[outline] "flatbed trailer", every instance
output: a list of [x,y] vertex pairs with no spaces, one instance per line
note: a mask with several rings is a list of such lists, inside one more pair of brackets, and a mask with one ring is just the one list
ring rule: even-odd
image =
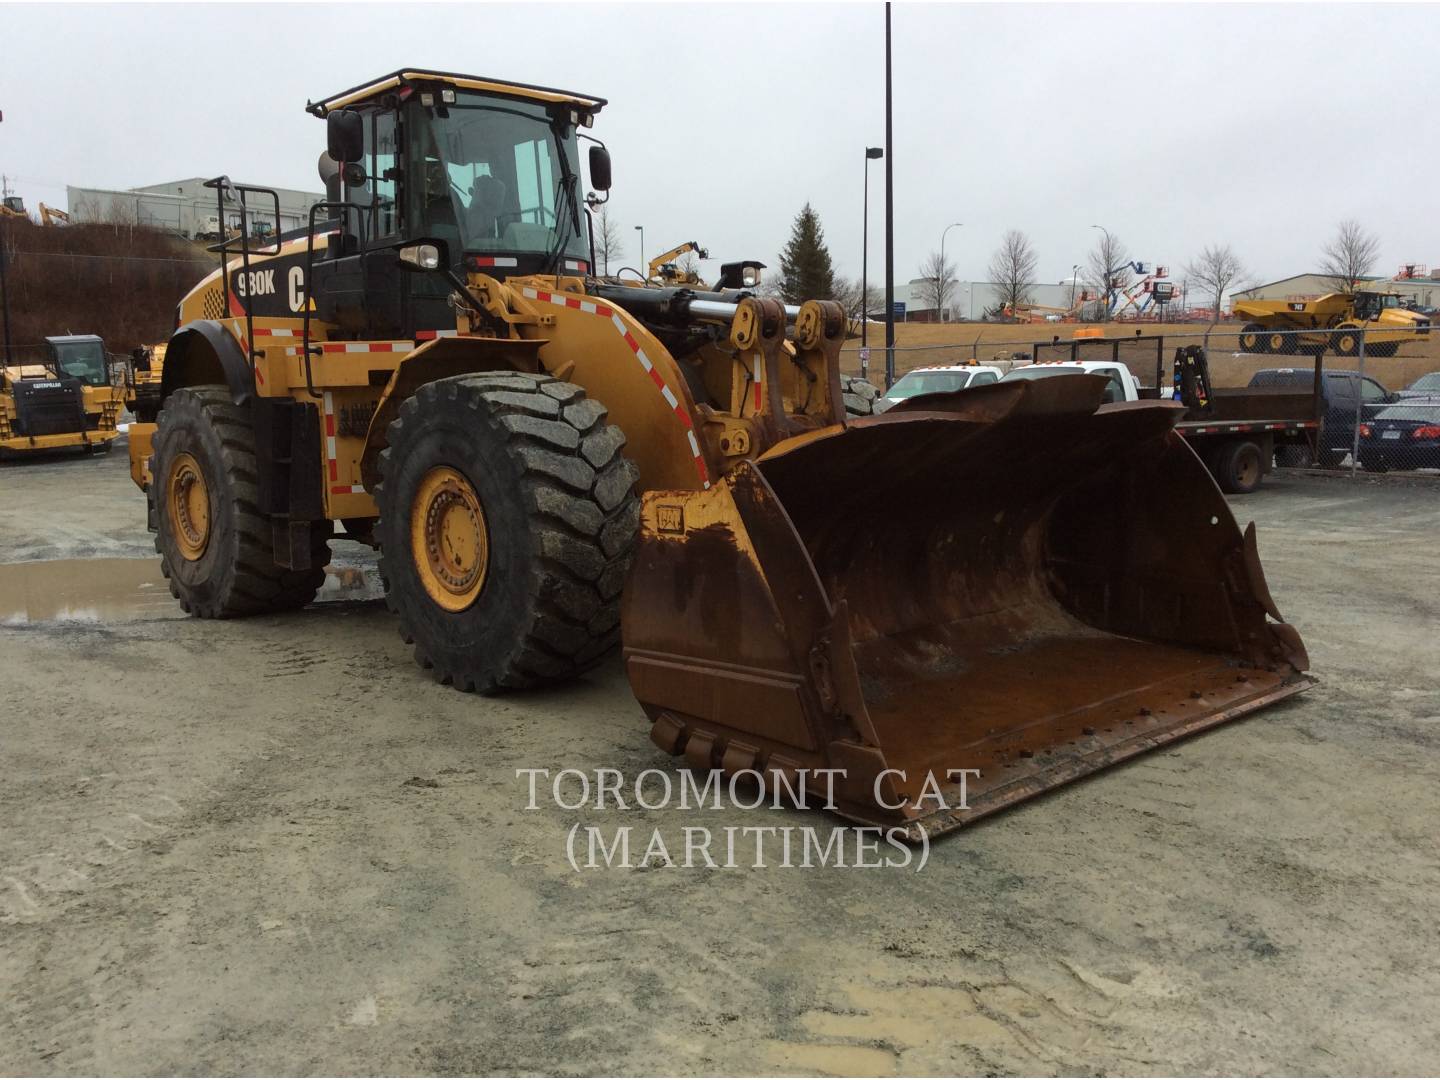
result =
[[1106,399],[1115,402],[1171,398],[1187,405],[1187,412],[1175,429],[1191,446],[1226,493],[1241,494],[1252,492],[1272,469],[1277,448],[1301,448],[1314,460],[1324,407],[1321,387],[1323,357],[1316,355],[1314,384],[1309,392],[1283,387],[1255,387],[1212,389],[1203,346],[1189,346],[1175,350],[1173,377],[1166,385],[1164,356],[1157,351],[1154,386],[1143,386],[1123,360],[1066,360],[1041,362],[1012,370],[1004,379],[1027,379],[1079,371],[1107,376],[1112,382]]

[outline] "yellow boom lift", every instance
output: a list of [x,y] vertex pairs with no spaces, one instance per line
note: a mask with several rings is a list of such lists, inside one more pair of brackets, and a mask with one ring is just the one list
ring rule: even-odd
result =
[[[744,289],[632,288],[594,278],[578,143],[605,103],[589,94],[409,68],[311,104],[328,128],[327,191],[310,228],[258,248],[248,232],[217,245],[223,265],[186,297],[164,363],[159,424],[132,427],[132,469],[148,490],[162,567],[183,607],[206,618],[298,608],[316,594],[334,525],[378,545],[387,601],[421,665],[443,682],[485,693],[549,683],[588,669],[623,637],[625,669],[658,745],[694,766],[796,779],[805,768],[845,769],[834,795],[842,814],[918,832],[941,830],[1304,689],[1305,651],[1266,591],[1252,531],[1242,534],[1202,464],[1172,430],[1184,407],[1160,401],[1103,406],[1104,378],[1066,376],[909,400],[879,417],[847,416],[837,362],[846,322],[839,305],[815,299],[792,308]],[[210,184],[244,217],[276,196],[219,178]],[[593,140],[587,153],[590,188],[609,192],[610,156]],[[951,796],[947,811],[923,796],[927,773]],[[968,769],[968,809],[957,809],[959,769]]]

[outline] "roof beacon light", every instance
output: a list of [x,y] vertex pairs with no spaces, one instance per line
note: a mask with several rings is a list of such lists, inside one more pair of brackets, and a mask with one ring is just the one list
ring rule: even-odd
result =
[[444,104],[454,104],[456,100],[455,91],[451,88],[446,88],[441,90],[441,99]]

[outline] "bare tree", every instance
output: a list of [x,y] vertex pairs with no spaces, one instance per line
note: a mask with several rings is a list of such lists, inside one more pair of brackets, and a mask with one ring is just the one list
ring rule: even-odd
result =
[[602,204],[593,219],[595,253],[601,262],[602,274],[609,276],[609,263],[612,258],[618,260],[624,256],[621,225],[608,217],[608,207]]
[[675,264],[682,276],[688,276],[698,280],[701,276],[700,272],[701,268],[699,260],[694,253],[690,252],[680,257]]
[[1225,295],[1244,279],[1247,273],[1243,264],[1228,244],[1206,245],[1199,255],[1185,266],[1185,289],[1192,286],[1213,300],[1214,319],[1219,320]]
[[883,312],[884,306],[883,290],[873,285],[868,286],[868,305],[862,303],[860,280],[837,277],[835,283],[835,294],[833,299],[843,306],[852,333],[858,333],[867,308],[872,318]]
[[1011,312],[1030,298],[1030,288],[1038,266],[1038,258],[1032,244],[1022,231],[1011,229],[1004,234],[1000,246],[991,257],[988,272],[999,307],[1002,311],[1008,308]]
[[1335,237],[1322,247],[1321,274],[1329,278],[1335,291],[1350,295],[1369,274],[1378,256],[1379,250],[1379,239],[1352,218],[1339,223]]
[[948,257],[943,259],[938,252],[932,252],[922,263],[919,269],[919,299],[935,311],[937,321],[941,320],[948,309],[948,304],[955,284],[954,265]]
[[1102,235],[1088,257],[1087,282],[1100,293],[1101,319],[1109,320],[1110,301],[1114,293],[1127,287],[1133,279],[1128,250],[1120,239],[1102,231]]

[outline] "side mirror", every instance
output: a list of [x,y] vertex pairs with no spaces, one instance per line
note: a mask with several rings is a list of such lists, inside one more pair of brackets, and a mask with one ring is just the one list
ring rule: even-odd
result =
[[398,253],[399,263],[406,269],[420,271],[435,271],[449,265],[448,256],[448,246],[444,241],[436,239],[428,239],[399,248]]
[[350,110],[341,110],[327,113],[327,152],[333,160],[343,163],[359,161],[363,156],[363,119],[360,113]]
[[608,151],[604,146],[592,145],[589,150],[589,168],[592,187],[600,191],[609,191],[612,183],[611,160]]

